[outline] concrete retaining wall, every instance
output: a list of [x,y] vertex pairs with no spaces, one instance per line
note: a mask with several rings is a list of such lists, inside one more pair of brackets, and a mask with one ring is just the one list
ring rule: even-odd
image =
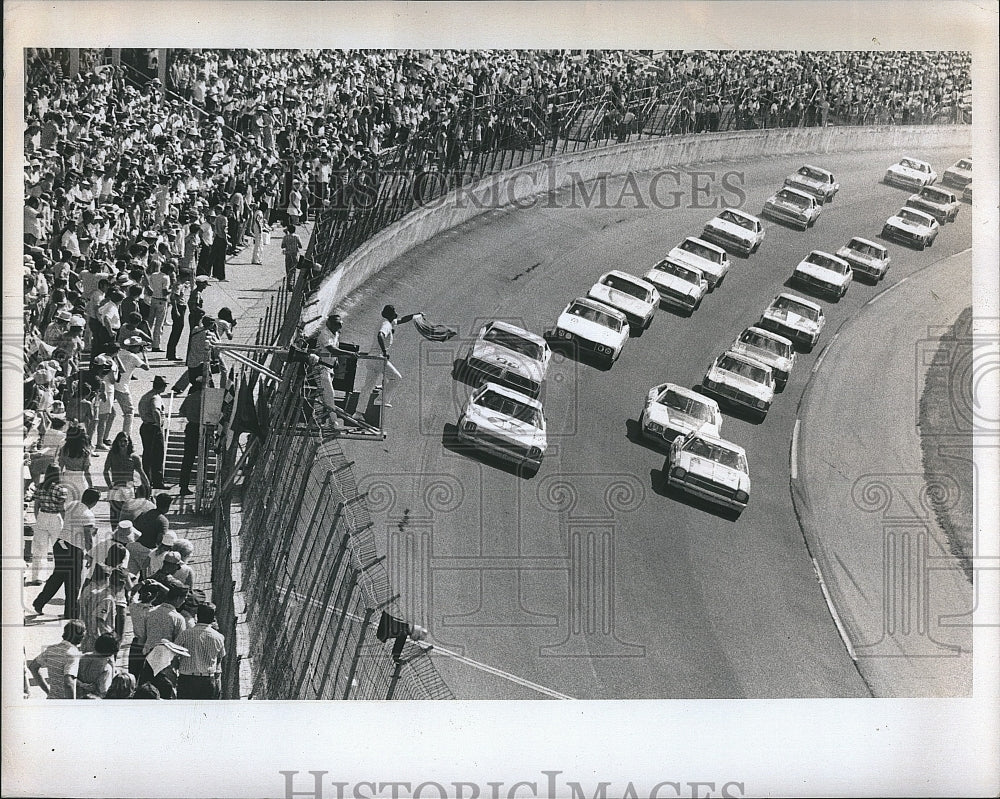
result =
[[912,149],[917,153],[936,148],[971,145],[971,126],[963,125],[934,126],[833,127],[772,129],[665,137],[558,155],[491,176],[469,187],[463,187],[411,213],[374,236],[350,255],[324,282],[304,313],[307,334],[344,298],[373,275],[412,248],[492,208],[521,201],[578,182],[586,182],[606,176],[715,161],[738,161],[768,156],[833,152]]

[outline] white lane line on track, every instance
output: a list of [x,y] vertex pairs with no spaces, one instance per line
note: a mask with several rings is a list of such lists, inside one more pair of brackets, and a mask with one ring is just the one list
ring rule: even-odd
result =
[[810,373],[815,374],[818,370],[824,359],[839,336],[839,331],[834,334],[830,341],[820,354]]
[[857,656],[830,595],[815,557],[812,557],[813,567],[821,588],[822,594],[842,640],[852,661],[857,662]]
[[[575,698],[507,672],[472,659],[453,651],[445,649],[437,645],[429,645],[419,641],[417,645],[426,652],[437,653],[456,660],[484,672],[496,676],[553,698],[564,700],[571,700]],[[298,600],[313,605],[322,605],[318,600],[306,596],[294,589],[282,588],[282,593],[290,593]],[[322,606],[326,612],[342,612],[344,616],[359,622],[364,622],[364,618],[356,614],[331,606]]]
[[440,654],[458,661],[484,672],[500,677],[514,683],[556,699],[571,700],[575,698],[496,668],[433,644],[433,648],[429,650],[432,654]]
[[794,425],[791,442],[790,459],[790,472],[792,481],[797,479],[798,469],[798,439],[800,427],[800,419],[797,418]]

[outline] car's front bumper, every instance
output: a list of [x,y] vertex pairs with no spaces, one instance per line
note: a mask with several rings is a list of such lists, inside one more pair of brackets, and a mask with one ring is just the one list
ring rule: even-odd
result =
[[732,510],[743,511],[747,506],[747,502],[740,502],[735,497],[736,492],[729,488],[712,483],[688,472],[681,478],[674,477],[672,468],[668,474],[668,485],[674,487]]

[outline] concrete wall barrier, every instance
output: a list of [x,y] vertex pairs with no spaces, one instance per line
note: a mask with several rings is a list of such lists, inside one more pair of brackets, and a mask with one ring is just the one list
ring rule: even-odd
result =
[[736,161],[771,156],[814,153],[910,149],[916,153],[941,147],[971,146],[971,125],[943,125],[939,126],[910,126],[787,128],[664,137],[554,156],[490,176],[435,200],[379,232],[350,255],[324,282],[302,312],[307,335],[312,333],[341,300],[390,263],[414,247],[493,208],[528,202],[536,196],[577,183],[586,183],[603,177],[716,161]]

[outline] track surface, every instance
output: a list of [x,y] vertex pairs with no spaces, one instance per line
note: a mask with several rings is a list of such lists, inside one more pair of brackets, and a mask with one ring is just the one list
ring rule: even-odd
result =
[[[463,656],[435,655],[436,664],[458,698],[545,698],[533,684],[576,698],[850,697],[870,695],[832,624],[789,495],[789,449],[796,409],[810,371],[831,335],[825,332],[813,354],[800,354],[785,392],[778,395],[764,423],[755,424],[726,411],[721,434],[747,448],[753,486],[749,509],[734,523],[705,506],[666,496],[662,473],[666,453],[649,448],[634,435],[647,388],[664,381],[698,385],[712,359],[761,313],[809,249],[834,251],[853,235],[875,236],[910,193],[880,184],[886,166],[905,154],[927,159],[941,172],[965,152],[941,150],[785,157],[696,166],[708,191],[692,198],[691,177],[661,182],[658,192],[685,191],[676,208],[638,207],[621,177],[608,182],[609,207],[573,207],[568,189],[529,208],[491,211],[408,252],[345,301],[345,338],[369,347],[382,303],[393,302],[400,314],[422,310],[431,321],[459,327],[461,337],[443,345],[424,341],[405,324],[399,330],[392,358],[405,377],[387,414],[388,440],[380,444],[344,441],[381,530],[395,586],[411,618],[429,627],[434,644]],[[537,476],[526,480],[496,461],[458,452],[451,444],[454,424],[471,389],[451,378],[452,363],[484,321],[503,317],[539,333],[551,327],[564,306],[611,267],[641,275],[684,236],[697,234],[719,206],[739,201],[721,182],[724,174],[747,195],[742,207],[754,214],[787,174],[806,161],[834,170],[842,189],[811,230],[803,233],[768,222],[765,243],[749,260],[736,257],[726,281],[689,320],[661,309],[648,332],[628,342],[619,362],[608,372],[563,358],[552,363],[544,398],[551,447]],[[879,288],[856,281],[839,304],[820,298],[832,331],[878,290],[921,267],[971,245],[970,211],[964,205],[956,223],[945,226],[932,249],[920,252],[889,243],[894,265]],[[865,395],[872,385],[828,385],[828,391]],[[648,198],[649,173],[635,178],[641,196]],[[873,349],[872,358],[892,359],[896,353]]]

